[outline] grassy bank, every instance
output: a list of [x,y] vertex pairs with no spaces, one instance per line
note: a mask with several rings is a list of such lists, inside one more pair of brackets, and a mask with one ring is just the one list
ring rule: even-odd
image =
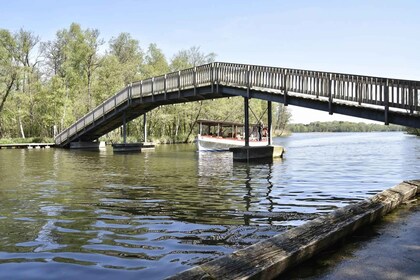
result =
[[33,137],[29,138],[4,138],[0,139],[0,144],[7,144],[34,143],[54,143],[54,139],[53,138],[43,137]]

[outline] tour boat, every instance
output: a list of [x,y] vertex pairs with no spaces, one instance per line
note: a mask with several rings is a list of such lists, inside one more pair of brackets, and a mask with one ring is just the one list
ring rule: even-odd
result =
[[[199,133],[196,140],[199,151],[226,151],[233,147],[238,147],[245,146],[245,134],[244,125],[241,123],[223,121],[205,120],[198,120],[199,128]],[[249,132],[249,146],[264,146],[268,145],[268,132],[266,127],[261,124],[250,125]]]

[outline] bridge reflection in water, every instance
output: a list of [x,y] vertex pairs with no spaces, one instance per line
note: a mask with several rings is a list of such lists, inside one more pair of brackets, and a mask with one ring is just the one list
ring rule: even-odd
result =
[[[282,186],[277,184],[275,193],[273,193],[272,173],[274,164],[282,172],[286,172],[287,166],[282,164],[282,158],[277,159],[273,162],[259,162],[255,164],[240,162],[232,162],[232,153],[226,152],[198,152],[198,188],[201,187],[206,190],[206,194],[202,196],[204,205],[218,199],[222,196],[224,208],[213,214],[219,218],[222,211],[226,217],[230,216],[229,220],[243,220],[243,225],[248,226],[260,225],[283,226],[285,227],[298,225],[309,219],[315,218],[319,214],[313,213],[305,213],[300,210],[300,207],[294,207],[286,201],[290,201],[286,196],[283,200],[281,194]],[[211,211],[207,210],[204,215],[211,215]],[[243,203],[238,202],[238,197],[242,197]],[[214,186],[213,189],[209,190],[209,186]]]

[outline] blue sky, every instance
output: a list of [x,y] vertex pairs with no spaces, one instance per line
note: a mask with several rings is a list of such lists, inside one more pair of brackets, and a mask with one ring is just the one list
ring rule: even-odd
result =
[[[121,32],[128,32],[139,41],[144,50],[149,43],[156,43],[170,59],[179,49],[186,49],[192,46],[199,46],[203,52],[216,52],[218,61],[245,63],[362,74],[420,80],[420,1],[367,1],[270,1],[266,0],[254,1],[218,1],[181,0],[173,1],[147,1],[123,0],[115,1],[83,0],[62,1],[42,0],[0,0],[0,27],[16,32],[21,27],[40,36],[43,41],[52,40],[59,29],[68,28],[72,22],[77,22],[84,28],[96,28],[100,30],[102,38],[107,41]],[[321,117],[332,121],[325,112],[320,115],[310,111],[313,118]],[[300,121],[299,115],[295,114],[295,121]],[[302,110],[297,110],[303,115]]]

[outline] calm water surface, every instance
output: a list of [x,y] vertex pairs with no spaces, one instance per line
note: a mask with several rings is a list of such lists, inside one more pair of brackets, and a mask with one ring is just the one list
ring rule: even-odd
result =
[[356,202],[407,179],[420,179],[420,138],[398,133],[334,133],[322,134],[310,133],[275,139],[275,143],[286,147],[287,152],[283,160],[276,160],[271,164],[253,164],[233,163],[230,153],[197,153],[193,145],[172,145],[156,147],[156,151],[139,154],[115,155],[109,150],[98,152],[74,151],[57,149],[37,150],[0,150],[0,279],[73,279],[77,277],[93,279],[160,279],[261,240],[342,206]]

